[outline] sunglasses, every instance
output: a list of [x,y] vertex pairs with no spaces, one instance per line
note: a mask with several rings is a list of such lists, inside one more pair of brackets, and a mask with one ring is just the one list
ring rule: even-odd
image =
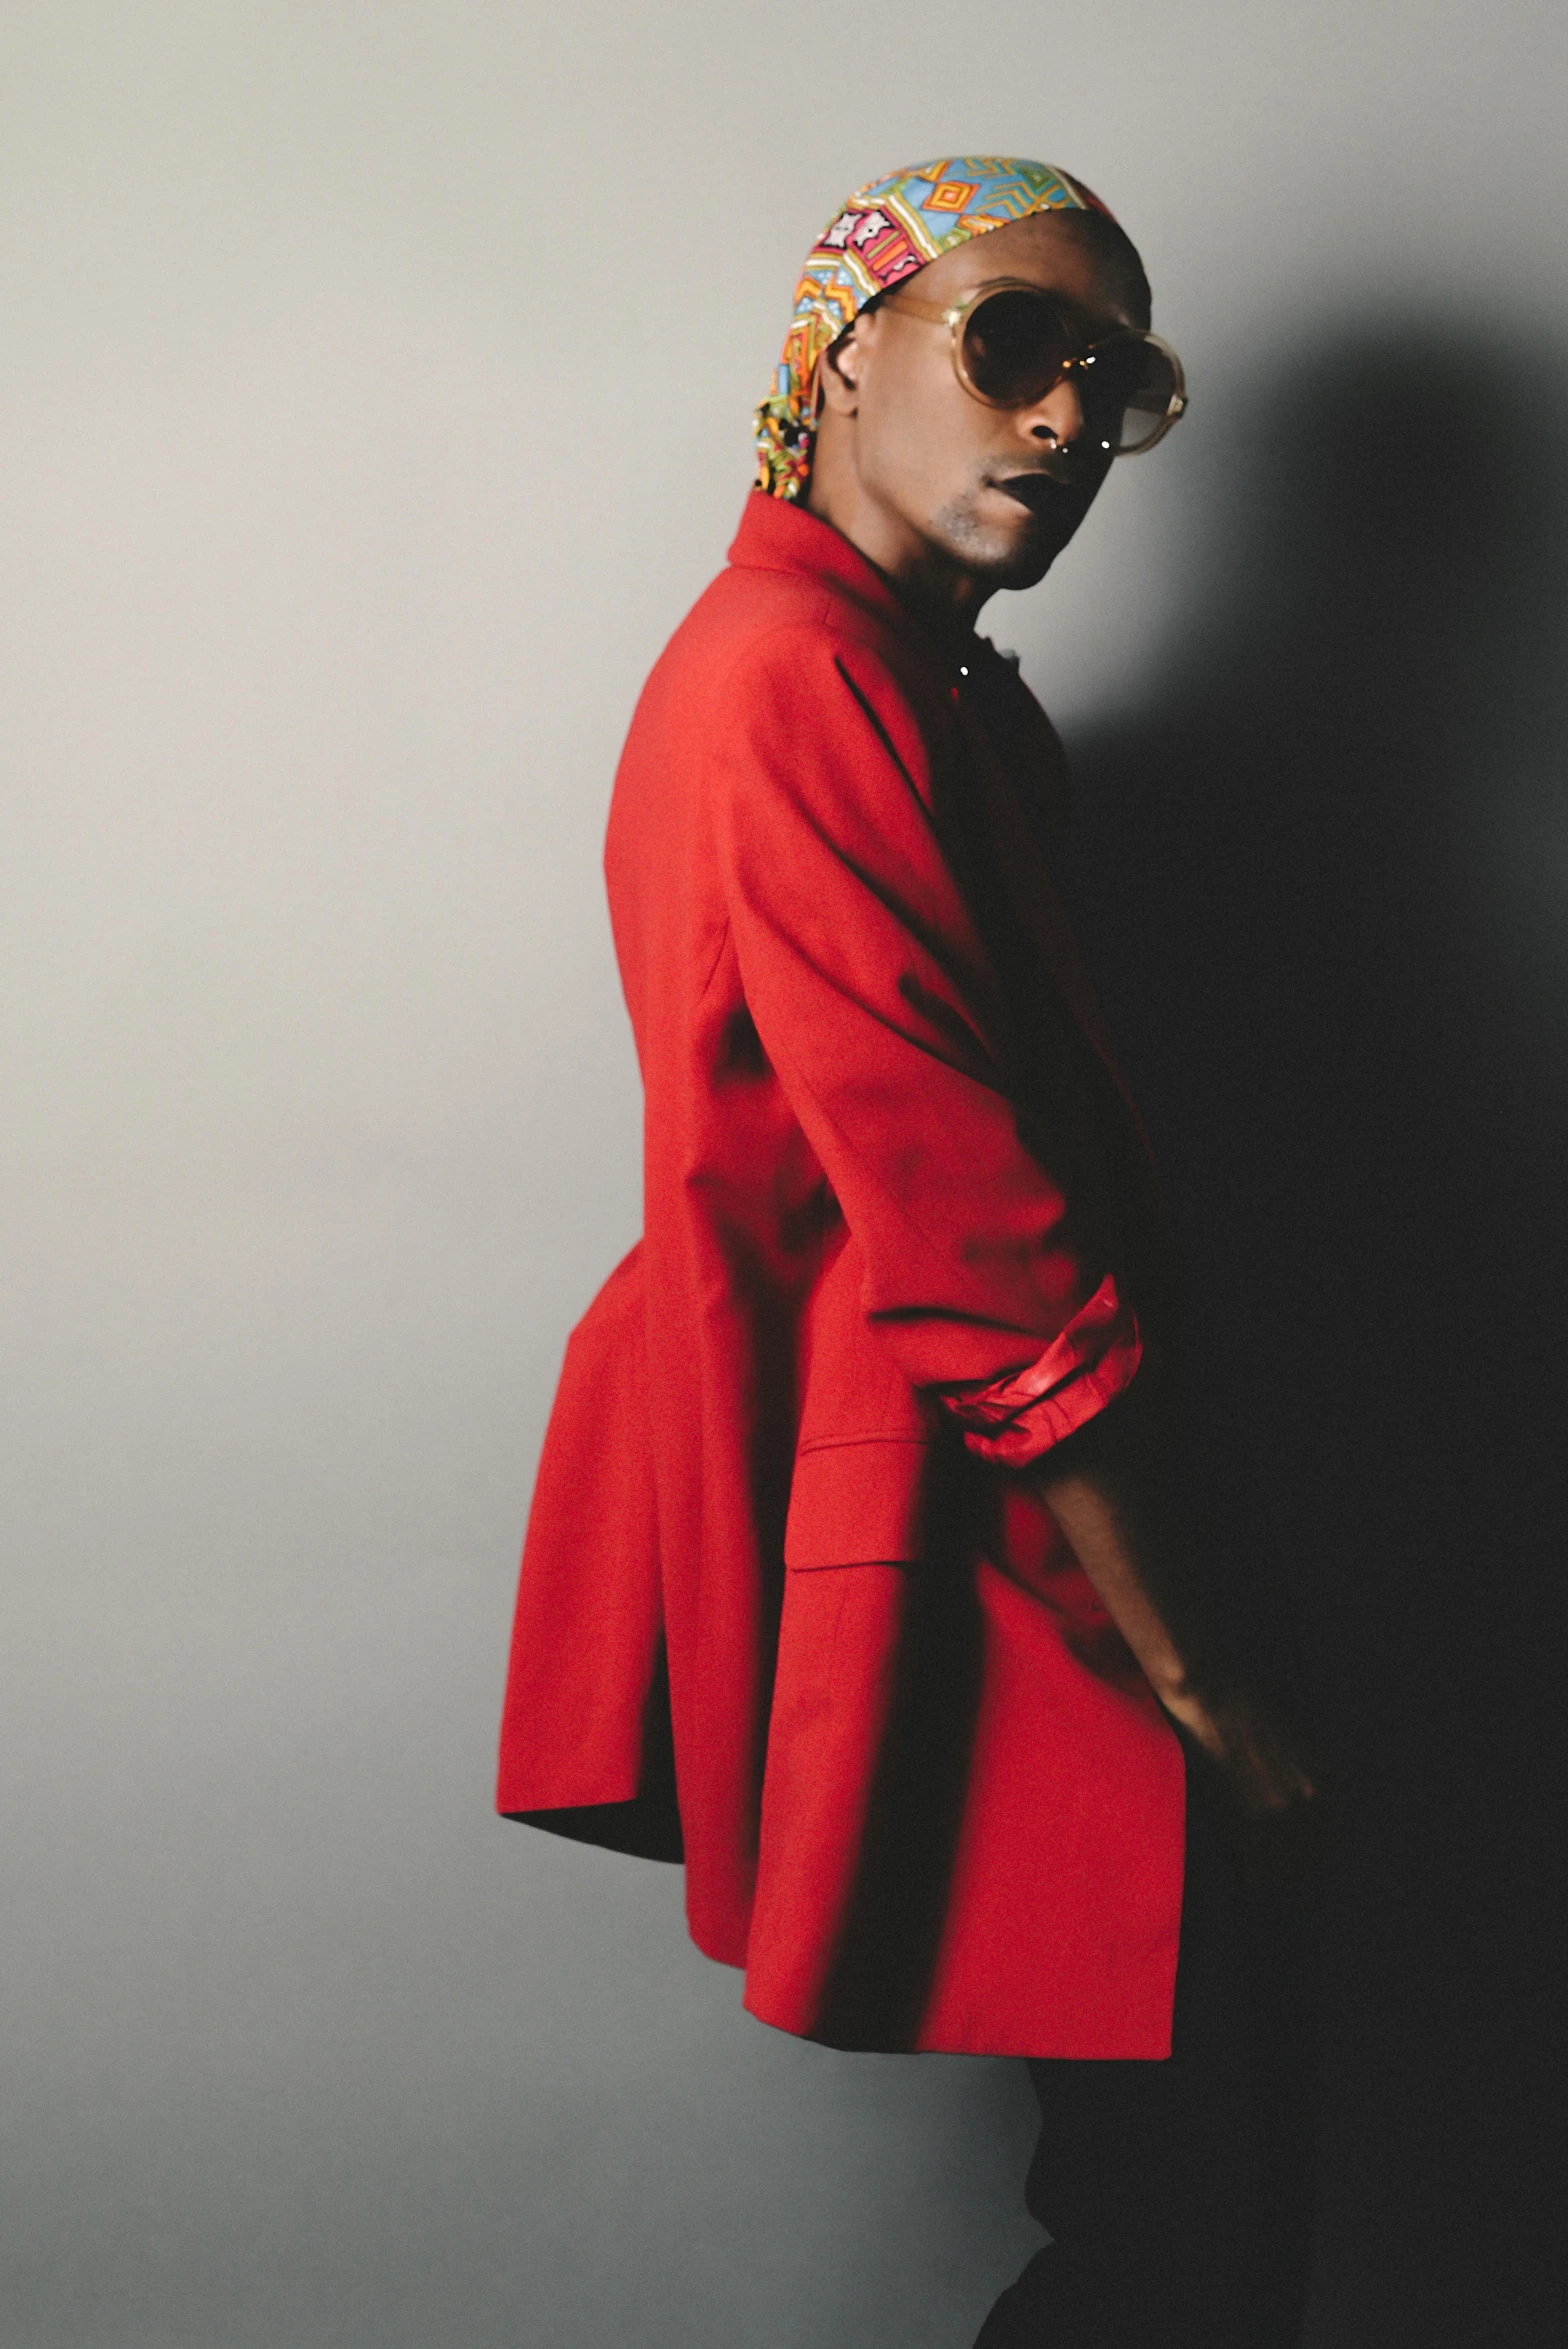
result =
[[954,370],[963,388],[984,405],[1010,409],[1033,405],[1069,375],[1082,406],[1088,440],[1118,457],[1150,450],[1172,427],[1188,406],[1183,369],[1175,352],[1159,337],[1145,330],[1123,329],[1086,348],[1057,299],[1028,281],[997,280],[976,289],[957,305],[945,308],[904,293],[883,295],[881,304],[949,327]]

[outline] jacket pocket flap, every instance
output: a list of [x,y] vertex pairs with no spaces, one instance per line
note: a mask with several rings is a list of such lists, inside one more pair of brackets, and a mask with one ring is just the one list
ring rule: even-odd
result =
[[922,1554],[924,1506],[931,1441],[915,1435],[842,1439],[815,1443],[796,1456],[785,1536],[785,1564],[793,1569],[914,1560]]

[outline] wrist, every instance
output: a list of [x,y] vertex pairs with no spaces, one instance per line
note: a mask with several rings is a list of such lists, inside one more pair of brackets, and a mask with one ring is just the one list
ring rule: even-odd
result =
[[1143,1665],[1145,1675],[1161,1703],[1169,1707],[1192,1704],[1199,1701],[1191,1676],[1180,1661],[1165,1662],[1157,1660]]

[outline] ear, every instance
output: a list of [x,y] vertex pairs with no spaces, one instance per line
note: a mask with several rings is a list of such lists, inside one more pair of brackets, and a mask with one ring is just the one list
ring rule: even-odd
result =
[[824,353],[818,369],[818,409],[852,416],[857,410],[863,353],[856,339],[857,320]]

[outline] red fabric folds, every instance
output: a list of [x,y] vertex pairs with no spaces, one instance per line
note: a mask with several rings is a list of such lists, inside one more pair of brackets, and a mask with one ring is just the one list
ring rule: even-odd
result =
[[1012,1468],[1023,1468],[1087,1422],[1130,1384],[1142,1360],[1142,1345],[1135,1317],[1121,1302],[1114,1278],[1109,1274],[1051,1344],[1026,1369],[972,1392],[943,1395],[944,1406],[963,1429],[966,1446],[978,1457]]

